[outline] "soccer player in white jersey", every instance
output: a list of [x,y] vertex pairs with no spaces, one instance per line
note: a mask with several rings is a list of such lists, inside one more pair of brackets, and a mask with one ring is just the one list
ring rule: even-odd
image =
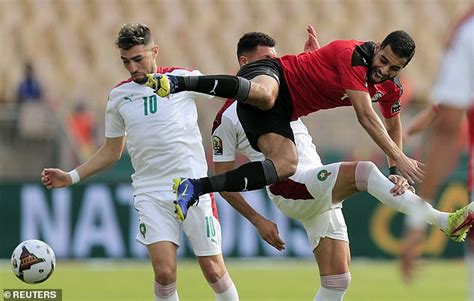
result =
[[[437,80],[433,88],[431,97],[438,109],[434,123],[429,138],[430,144],[428,152],[426,176],[419,189],[420,196],[427,202],[432,201],[443,178],[447,175],[446,171],[452,162],[458,155],[456,145],[463,117],[467,113],[469,125],[469,149],[468,188],[470,192],[470,199],[471,203],[469,207],[471,218],[474,219],[474,166],[474,25],[474,7],[471,7],[467,13],[459,20],[452,30],[447,45],[440,67]],[[417,228],[417,221],[412,221],[406,235],[406,244],[402,264],[402,272],[406,278],[410,279],[414,268],[415,248],[425,230]],[[468,248],[468,260],[471,277],[469,285],[471,300],[474,301],[474,231],[471,230]]]
[[[175,217],[173,201],[175,197],[172,188],[172,179],[183,174],[190,177],[201,177],[207,175],[207,165],[200,132],[197,122],[197,113],[195,103],[195,94],[183,93],[166,98],[158,97],[153,90],[145,86],[146,74],[155,72],[184,75],[199,74],[199,72],[180,68],[158,67],[156,61],[159,49],[155,44],[148,26],[141,24],[127,24],[121,28],[116,42],[124,65],[132,77],[117,85],[110,92],[105,115],[105,143],[88,161],[69,172],[54,168],[45,168],[42,173],[43,184],[48,188],[59,188],[74,184],[110,166],[120,158],[126,141],[135,173],[132,175],[134,195],[134,205],[139,216],[140,230],[136,239],[147,247],[155,275],[155,300],[175,301],[179,300],[176,288],[176,256],[182,229],[190,240],[205,278],[214,292],[216,301],[235,301],[239,300],[236,288],[226,269],[221,251],[221,232],[213,196],[208,194],[201,197],[198,207],[194,207],[189,212],[188,219],[182,223],[177,221]],[[190,163],[183,166],[182,161]]]
[[[321,286],[314,297],[314,301],[329,301],[342,300],[351,280],[349,269],[350,255],[347,230],[341,209],[343,199],[359,191],[367,191],[383,203],[401,212],[408,213],[426,212],[425,222],[433,224],[448,233],[457,226],[452,222],[458,216],[465,216],[460,213],[449,214],[436,210],[430,206],[421,202],[419,198],[410,191],[405,191],[409,187],[406,180],[401,177],[392,175],[388,180],[372,162],[346,162],[327,165],[322,164],[306,128],[301,121],[297,120],[291,123],[298,153],[298,165],[296,174],[289,179],[272,185],[267,188],[269,195],[276,206],[289,217],[300,220],[305,228],[317,262],[321,279]],[[229,99],[216,116],[214,123],[212,140],[214,167],[216,173],[222,173],[234,168],[236,152],[240,152],[252,161],[262,160],[263,155],[252,148],[238,119],[236,103]],[[262,216],[251,207],[238,192],[222,192],[222,196],[254,225],[264,240],[280,251],[286,246],[279,236],[276,225]],[[263,57],[276,55],[272,38],[260,33],[248,33],[241,38],[238,47],[239,64],[244,64]]]

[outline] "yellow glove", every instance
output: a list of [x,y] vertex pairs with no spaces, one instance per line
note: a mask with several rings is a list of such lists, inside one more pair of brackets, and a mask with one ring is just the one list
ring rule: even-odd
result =
[[145,85],[153,89],[158,96],[163,97],[168,97],[170,93],[170,83],[168,78],[166,75],[162,74],[152,73],[154,74],[147,74],[148,79]]

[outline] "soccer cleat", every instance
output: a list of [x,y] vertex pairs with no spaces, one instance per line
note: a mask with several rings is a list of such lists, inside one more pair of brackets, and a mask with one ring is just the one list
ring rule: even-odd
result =
[[153,89],[158,96],[163,97],[168,97],[176,88],[176,81],[171,78],[172,76],[162,74],[154,73],[152,74],[147,74],[148,79],[145,85]]
[[448,226],[444,233],[450,238],[455,241],[460,242],[464,241],[466,237],[470,227],[474,224],[474,203],[471,203],[466,206],[460,209],[455,212],[449,214],[448,219]]
[[199,195],[195,187],[190,179],[186,178],[174,178],[173,181],[173,189],[177,196],[177,200],[174,202],[177,216],[180,221],[184,221],[186,217],[187,213],[189,207],[195,204],[199,199]]

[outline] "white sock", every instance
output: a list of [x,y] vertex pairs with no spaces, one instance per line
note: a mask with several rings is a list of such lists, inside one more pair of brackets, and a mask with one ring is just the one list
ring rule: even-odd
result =
[[216,298],[216,301],[237,301],[239,300],[239,296],[236,288],[234,284],[232,284],[232,286],[226,291],[222,293],[217,293],[215,294]]
[[342,300],[347,289],[351,281],[351,275],[350,271],[345,273],[332,275],[320,276],[321,281],[321,285],[313,300],[314,301],[340,301]]
[[165,298],[161,298],[155,295],[155,301],[179,301],[179,297],[177,291],[175,291],[174,294],[171,295]]
[[439,211],[434,208],[415,194],[407,190],[404,194],[397,196],[391,195],[390,190],[396,185],[381,173],[374,163],[367,161],[362,161],[357,163],[355,177],[358,190],[366,191],[384,204],[400,212],[411,215],[422,215],[425,222],[436,226],[443,230],[447,229],[448,219],[448,213]]
[[176,288],[176,283],[174,283],[167,285],[162,285],[155,281],[155,301],[179,301],[179,297]]
[[313,301],[339,301],[343,300],[344,295],[346,291],[344,290],[335,290],[326,288],[321,286],[313,299]]
[[227,271],[219,280],[213,283],[209,283],[210,287],[212,288],[215,293],[216,301],[239,301],[239,298],[237,290],[233,282],[228,273]]

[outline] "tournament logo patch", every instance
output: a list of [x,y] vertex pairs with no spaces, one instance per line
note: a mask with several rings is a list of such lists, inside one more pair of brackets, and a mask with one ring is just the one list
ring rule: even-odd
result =
[[371,101],[373,102],[377,102],[382,98],[383,94],[380,92],[378,91],[372,96]]
[[221,138],[217,136],[213,136],[212,139],[212,146],[214,155],[222,155],[223,153],[223,147],[222,140]]
[[325,181],[332,173],[327,171],[327,170],[324,169],[324,170],[319,171],[317,175],[317,179],[320,181]]
[[398,101],[393,104],[391,108],[392,114],[400,112],[401,108],[401,104],[399,99]]

